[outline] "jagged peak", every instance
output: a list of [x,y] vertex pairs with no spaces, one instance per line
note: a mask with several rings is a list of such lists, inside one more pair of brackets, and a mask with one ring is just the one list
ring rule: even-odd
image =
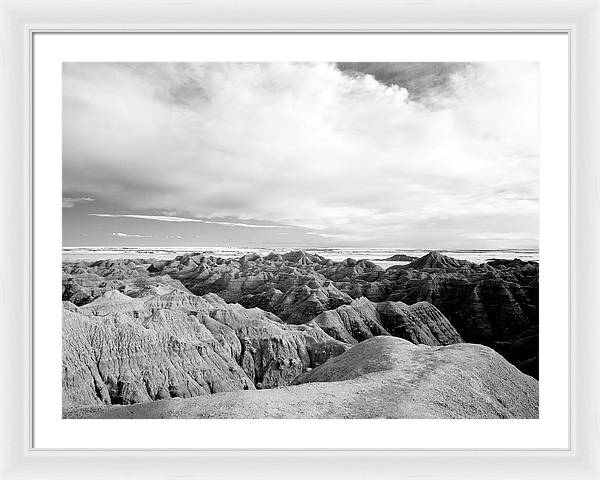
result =
[[244,255],[237,260],[241,263],[241,264],[247,262],[259,262],[263,260],[261,256],[258,254],[253,252]]
[[360,296],[360,297],[353,299],[351,303],[349,305],[353,306],[368,305],[375,305],[375,303],[370,300],[366,297],[364,296]]
[[326,260],[319,255],[309,253],[303,250],[298,250],[296,251],[291,251],[282,255],[283,260],[288,262],[295,263],[305,264],[316,263],[320,263]]
[[278,254],[274,252],[272,252],[270,253],[264,257],[264,260],[271,261],[279,262],[283,261],[283,258],[281,254]]
[[104,294],[97,298],[93,301],[84,306],[91,307],[102,305],[111,305],[129,303],[137,300],[128,296],[117,290],[107,290]]
[[461,267],[474,265],[473,263],[465,260],[460,260],[444,255],[439,251],[430,251],[429,253],[407,265],[408,268],[415,268],[419,269],[426,268],[461,268]]

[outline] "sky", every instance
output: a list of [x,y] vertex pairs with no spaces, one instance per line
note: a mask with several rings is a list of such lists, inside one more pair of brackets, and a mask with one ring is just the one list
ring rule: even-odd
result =
[[539,117],[539,64],[524,62],[448,63],[274,63],[63,63],[63,246],[329,246],[452,249],[538,248]]

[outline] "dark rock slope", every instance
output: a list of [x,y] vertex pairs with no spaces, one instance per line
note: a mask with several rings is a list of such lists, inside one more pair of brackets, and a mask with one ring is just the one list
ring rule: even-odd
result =
[[[421,301],[428,301],[440,309],[466,342],[489,345],[517,365],[525,367],[524,371],[537,377],[538,347],[531,341],[527,343],[527,348],[519,348],[524,338],[537,338],[539,319],[538,305],[539,301],[539,268],[537,262],[507,261],[491,262],[480,265],[456,261],[433,252],[420,264],[428,267],[415,268],[415,262],[405,267],[394,267],[387,270],[385,281],[390,289],[388,300],[400,300],[410,304]],[[526,354],[528,359],[519,359]]]
[[522,373],[491,349],[480,345],[462,344],[441,347],[417,346],[405,340],[381,335],[359,343],[343,354],[298,377],[293,386],[257,391],[238,391],[186,399],[175,399],[131,405],[105,408],[92,407],[68,411],[67,416],[72,418],[353,418],[538,418],[538,381]]

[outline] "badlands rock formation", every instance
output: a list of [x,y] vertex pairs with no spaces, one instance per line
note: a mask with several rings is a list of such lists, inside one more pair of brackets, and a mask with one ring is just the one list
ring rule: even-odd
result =
[[374,336],[391,335],[408,340],[416,344],[424,344],[433,346],[453,344],[463,342],[454,328],[437,308],[426,302],[422,302],[412,305],[407,305],[401,302],[388,302],[374,303],[363,297],[351,303],[323,313],[314,318],[308,325],[316,324],[332,337],[350,344],[358,343]]
[[410,256],[403,254],[395,254],[385,259],[381,259],[384,261],[403,262],[411,262],[418,259],[418,257]]
[[186,289],[180,282],[166,275],[162,276],[151,276],[148,271],[148,261],[137,259],[127,259],[125,260],[105,260],[89,262],[63,263],[63,289],[62,298],[75,304],[80,305],[88,303],[104,293],[113,290],[117,290],[131,297],[140,297],[145,295],[166,293],[174,289]]
[[[348,259],[338,262],[302,251],[284,254],[246,255],[238,259],[225,259],[199,254],[183,254],[170,261],[122,260],[63,263],[63,404],[65,416],[78,416],[82,407],[142,403],[146,405],[203,397],[210,413],[214,395],[229,395],[227,402],[268,402],[269,395],[251,391],[267,389],[280,399],[287,398],[287,387],[309,403],[306,412],[329,419],[339,404],[323,405],[310,397],[318,391],[352,395],[375,386],[361,375],[352,380],[352,387],[303,383],[319,382],[317,374],[337,365],[335,358],[349,358],[347,352],[372,343],[373,355],[385,354],[387,346],[407,352],[393,358],[411,359],[414,371],[429,373],[428,366],[440,365],[432,370],[462,383],[472,374],[475,384],[487,385],[483,391],[493,399],[491,407],[480,405],[481,398],[469,391],[463,401],[457,396],[440,410],[409,410],[407,405],[380,409],[378,416],[434,415],[451,416],[530,416],[537,381],[521,374],[491,349],[475,345],[461,346],[463,341],[489,345],[524,372],[537,377],[537,346],[538,263],[495,259],[481,265],[450,258],[434,252],[408,264],[384,269],[369,261]],[[504,388],[518,402],[514,406],[498,407],[504,399],[498,392]],[[189,400],[190,415],[199,415],[200,400]],[[428,399],[434,393],[415,390],[415,401]],[[343,415],[365,415],[358,403]],[[282,415],[302,415],[301,411],[282,407]],[[472,412],[459,402],[476,402]],[[410,382],[405,370],[397,382]],[[229,403],[232,416],[244,416]],[[416,360],[428,363],[417,370]],[[152,415],[163,415],[153,407]],[[340,384],[351,380],[339,377]],[[409,345],[424,345],[416,350]]]
[[79,307],[68,301],[63,302],[63,387],[65,407],[90,404],[114,404],[135,403],[174,397],[190,397],[240,389],[269,388],[290,384],[298,375],[346,351],[351,345],[374,335],[397,335],[415,342],[437,345],[462,341],[442,314],[431,305],[423,303],[412,306],[390,302],[377,305],[365,299],[354,300],[351,304],[321,315],[304,325],[287,325],[273,314],[257,308],[247,309],[238,304],[228,304],[214,293],[197,296],[183,290],[174,290],[166,294],[132,298],[116,290],[109,290],[91,302]]
[[535,338],[538,332],[538,284],[539,268],[537,262],[525,262],[518,260],[492,260],[481,265],[432,252],[406,265],[390,267],[386,270],[369,261],[348,259],[338,262],[303,252],[291,252],[284,255],[248,255],[237,260],[226,260],[198,255],[183,255],[170,262],[161,262],[154,270],[154,274],[166,275],[181,282],[195,294],[216,293],[229,302],[238,302],[248,307],[256,306],[276,314],[286,322],[295,324],[306,323],[320,313],[351,303],[352,299],[364,297],[374,302],[400,301],[410,305],[424,300],[436,306],[455,328],[465,341],[487,345],[498,350],[517,365],[524,366],[527,373],[537,376],[537,348],[532,349],[530,340],[528,348],[515,352],[508,347],[526,338]]
[[78,307],[69,302],[63,307],[63,401],[65,406],[105,403],[132,403],[174,397],[188,397],[238,389],[269,388],[290,383],[297,375],[345,351],[349,346],[331,337],[316,325],[288,326],[271,313],[228,304],[215,294],[208,294],[201,297],[181,291],[135,299],[116,291],[110,291],[88,304]]
[[514,418],[538,418],[538,384],[536,380],[522,373],[491,349],[480,345],[460,344],[442,347],[417,346],[405,340],[384,336],[371,338],[354,346],[345,353],[296,378],[293,386],[257,391],[237,391],[186,399],[177,399],[105,408],[91,407],[68,411],[67,416],[71,418]]

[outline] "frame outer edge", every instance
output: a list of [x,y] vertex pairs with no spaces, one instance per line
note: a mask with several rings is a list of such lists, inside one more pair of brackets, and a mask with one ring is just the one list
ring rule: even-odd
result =
[[2,169],[0,176],[0,245],[3,256],[4,275],[0,276],[0,311],[1,331],[0,338],[1,372],[6,394],[10,392],[10,409],[6,400],[0,412],[2,431],[0,438],[0,477],[20,469],[23,457],[23,447],[27,441],[23,426],[28,423],[28,411],[24,408],[25,402],[18,401],[19,395],[28,400],[29,388],[27,382],[29,377],[26,370],[28,350],[23,324],[28,318],[29,291],[28,214],[25,205],[29,187],[29,179],[26,174],[27,165],[24,160],[25,130],[24,98],[23,65],[29,60],[23,57],[22,25],[16,15],[8,9],[6,5],[0,3],[0,162]]
[[[600,399],[597,375],[600,365],[598,349],[594,342],[600,339],[600,328],[593,314],[600,306],[597,273],[600,262],[595,251],[600,245],[600,232],[597,214],[600,209],[600,141],[600,96],[597,92],[597,83],[600,78],[600,14],[597,1],[585,2],[588,6],[575,24],[576,42],[573,48],[575,81],[572,87],[572,102],[580,101],[579,108],[572,113],[572,164],[571,168],[572,226],[571,230],[573,295],[571,309],[577,319],[577,335],[572,337],[573,442],[576,452],[571,458],[552,458],[546,455],[514,455],[514,463],[533,478],[564,478],[569,471],[571,478],[600,478],[600,460],[596,458],[600,447]],[[0,315],[3,329],[0,338],[3,379],[12,392],[23,392],[24,398],[29,398],[28,380],[28,324],[24,330],[17,319],[28,319],[30,295],[18,296],[16,291],[28,292],[30,287],[30,267],[28,249],[30,245],[29,202],[29,166],[27,153],[29,122],[23,111],[29,111],[29,100],[25,93],[28,80],[28,42],[31,30],[23,18],[9,10],[5,2],[0,2],[0,160],[3,172],[0,176],[0,210],[3,227],[0,231],[0,244],[5,255],[5,271],[11,274],[0,277]],[[170,460],[143,456],[140,463],[129,453],[114,455],[110,461],[123,469],[103,467],[94,472],[93,467],[101,467],[103,455],[54,455],[49,452],[36,455],[26,453],[31,446],[23,425],[29,426],[29,413],[26,402],[5,402],[5,407],[0,413],[4,432],[0,436],[0,475],[4,478],[80,478],[89,471],[89,478],[100,478],[112,473],[115,479],[145,473],[150,478],[158,478],[158,468],[168,468],[171,462],[178,461],[177,454],[169,454]],[[235,455],[240,473],[244,467],[260,469],[253,473],[264,478],[273,478],[272,472],[263,470],[271,466],[293,474],[289,478],[299,478],[300,468],[313,474],[319,466],[328,476],[338,478],[331,468],[325,468],[323,461],[333,455],[317,455],[306,462],[309,453],[295,455],[285,454],[269,459],[259,453],[250,463],[247,454]],[[454,478],[481,478],[485,463],[497,461],[498,471],[486,471],[488,478],[505,478],[512,470],[497,456],[473,455],[473,459],[457,456],[432,454],[440,466],[438,474]],[[405,459],[408,476],[415,478],[424,474],[430,461],[424,458],[421,474],[417,474],[413,464],[421,455],[411,453],[411,458],[358,454],[353,460],[345,454],[335,455],[338,468],[345,461],[356,469],[345,473],[344,478],[354,478],[361,467],[376,468],[378,461],[385,476],[400,473]],[[185,477],[204,464],[204,475],[231,475],[231,466],[226,465],[234,455],[210,454],[211,459],[197,454],[195,460],[180,458],[181,466],[187,468],[187,475],[177,468],[171,473],[178,478]],[[154,459],[155,468],[146,468]],[[560,28],[561,22],[552,25]]]
[[600,330],[597,314],[600,308],[598,273],[600,269],[600,259],[598,253],[600,246],[600,224],[599,220],[600,204],[600,137],[598,130],[600,123],[600,95],[597,90],[600,79],[600,6],[595,1],[595,8],[585,14],[577,34],[576,84],[577,108],[574,117],[578,128],[573,138],[577,153],[573,196],[575,200],[576,216],[573,230],[574,262],[577,268],[574,274],[577,291],[577,302],[574,306],[576,322],[576,332],[574,354],[573,382],[576,401],[573,416],[576,420],[577,454],[582,456],[593,478],[600,478],[600,391],[598,376],[600,369],[600,356],[598,345]]

